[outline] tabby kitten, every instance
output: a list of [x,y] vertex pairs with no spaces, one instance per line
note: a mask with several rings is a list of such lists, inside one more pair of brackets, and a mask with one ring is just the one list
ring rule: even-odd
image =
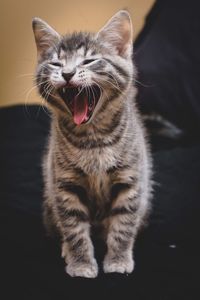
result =
[[133,248],[138,230],[142,224],[149,207],[151,162],[140,117],[135,106],[135,89],[133,84],[136,72],[132,62],[132,26],[129,14],[125,11],[118,11],[97,34],[85,33],[74,33],[70,35],[61,36],[45,22],[38,18],[33,19],[33,28],[38,54],[38,63],[36,73],[36,81],[40,95],[44,97],[52,110],[51,132],[49,137],[48,148],[43,167],[45,184],[44,221],[48,230],[56,230],[60,235],[62,247],[62,255],[66,263],[66,271],[70,276],[96,277],[98,273],[98,267],[94,255],[94,250],[91,239],[91,228],[100,228],[107,245],[107,252],[103,264],[103,268],[106,273],[110,272],[129,273],[134,269]]

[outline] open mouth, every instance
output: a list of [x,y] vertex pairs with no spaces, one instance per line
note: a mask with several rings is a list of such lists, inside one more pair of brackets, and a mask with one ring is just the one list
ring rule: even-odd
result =
[[91,86],[86,88],[78,87],[65,87],[61,89],[58,90],[59,94],[64,101],[68,107],[73,117],[73,120],[76,125],[79,125],[88,122],[92,116],[100,97],[100,91],[99,87],[95,85],[96,86]]

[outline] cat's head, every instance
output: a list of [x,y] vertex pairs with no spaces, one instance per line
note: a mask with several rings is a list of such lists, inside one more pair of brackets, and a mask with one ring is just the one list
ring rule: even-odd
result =
[[86,33],[82,32],[62,36],[58,33],[44,21],[38,18],[33,18],[33,27],[38,55],[38,63],[36,71],[36,81],[40,93],[57,113],[64,114],[72,119],[78,125],[88,123],[94,119],[100,108],[112,99],[123,94],[132,80],[133,71],[132,60],[132,26],[129,14],[125,11],[118,11],[97,34]]

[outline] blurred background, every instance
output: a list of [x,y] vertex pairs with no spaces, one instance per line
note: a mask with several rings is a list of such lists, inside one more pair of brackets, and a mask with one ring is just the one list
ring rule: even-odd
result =
[[1,0],[0,15],[0,34],[1,38],[0,57],[1,72],[0,73],[0,106],[23,103],[25,104],[37,103],[41,101],[34,86],[33,78],[36,61],[36,50],[31,25],[32,17],[37,16],[45,20],[60,33],[64,34],[76,30],[81,30],[98,31],[111,16],[121,9],[128,9],[131,15],[133,21],[134,37],[135,38],[143,26],[145,17],[155,0],[132,0],[128,1],[122,0],[102,0],[100,1],[88,0],[83,1],[79,0],[53,0],[49,1],[45,0],[37,0],[33,1],[27,0],[20,0],[16,1],[10,0]]

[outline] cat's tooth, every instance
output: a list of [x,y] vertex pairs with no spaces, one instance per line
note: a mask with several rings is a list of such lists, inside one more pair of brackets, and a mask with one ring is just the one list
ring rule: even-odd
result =
[[64,94],[66,92],[66,88],[64,88],[62,90]]

